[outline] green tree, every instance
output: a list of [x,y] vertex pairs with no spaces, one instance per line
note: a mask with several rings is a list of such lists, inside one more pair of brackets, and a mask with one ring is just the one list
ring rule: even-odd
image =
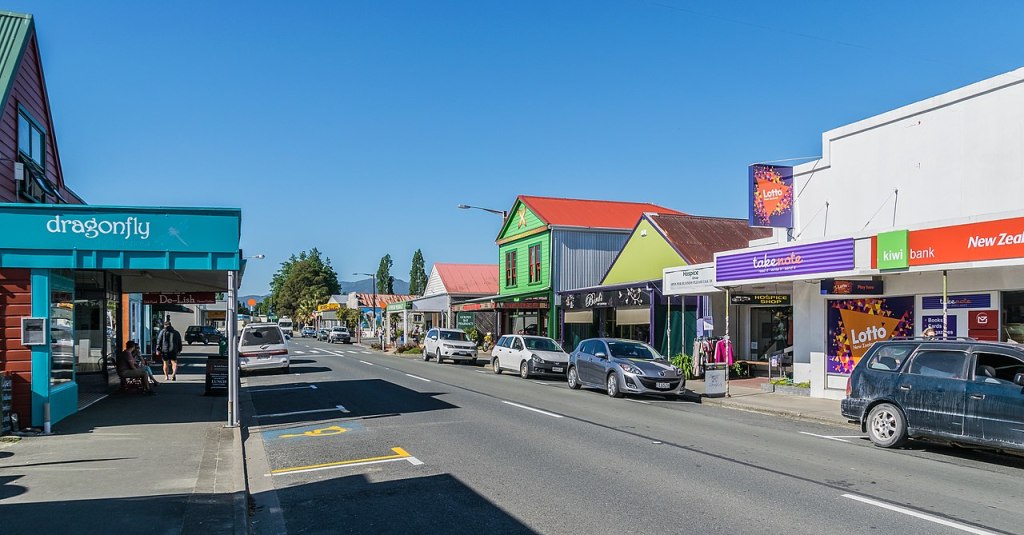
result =
[[410,272],[409,293],[412,295],[423,295],[426,288],[428,278],[425,272],[424,260],[421,250],[417,249],[414,254],[412,260],[412,267]]
[[381,260],[376,275],[377,294],[393,294],[394,277],[390,275],[390,270],[393,264],[390,254],[386,254]]
[[311,321],[312,313],[316,311],[317,305],[326,303],[332,294],[340,293],[340,286],[336,273],[331,265],[330,259],[323,255],[314,247],[308,253],[304,251],[285,262],[271,281],[271,301],[270,305],[279,317],[288,316],[300,323],[307,323]]

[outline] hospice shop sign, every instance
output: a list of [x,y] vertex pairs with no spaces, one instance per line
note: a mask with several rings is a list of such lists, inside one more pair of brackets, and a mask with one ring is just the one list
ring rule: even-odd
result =
[[750,195],[749,206],[749,226],[754,227],[768,227],[793,228],[793,167],[756,164],[748,167],[748,178]]
[[[907,232],[905,251],[899,251],[883,246],[882,235],[873,240],[876,251],[885,250],[890,256],[904,254],[906,265],[919,266],[978,261],[1000,260],[1024,258],[1024,217],[980,222],[921,230],[914,230]],[[883,262],[879,261],[876,254],[876,268],[885,269]]]
[[720,286],[724,283],[747,280],[848,271],[854,269],[854,239],[842,239],[832,241],[807,244],[760,251],[716,256],[715,262],[716,284]]

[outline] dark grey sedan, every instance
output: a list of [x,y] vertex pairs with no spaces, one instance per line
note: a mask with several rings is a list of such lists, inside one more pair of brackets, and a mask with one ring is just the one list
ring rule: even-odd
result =
[[610,397],[621,397],[625,394],[655,394],[674,398],[682,395],[685,384],[685,376],[681,370],[670,364],[668,360],[649,345],[637,341],[611,338],[595,338],[582,341],[570,355],[567,373],[567,383],[570,388],[590,387],[604,389]]

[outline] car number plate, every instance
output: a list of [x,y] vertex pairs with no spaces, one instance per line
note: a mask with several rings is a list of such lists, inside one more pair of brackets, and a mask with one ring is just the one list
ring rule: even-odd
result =
[[552,371],[555,372],[563,372],[565,368],[561,367],[552,367]]
[[661,389],[668,389],[670,385],[669,383],[665,382],[660,382],[656,383],[656,388]]
[[264,354],[266,355],[258,355],[257,358],[259,360],[266,360],[270,358],[270,355],[268,354]]

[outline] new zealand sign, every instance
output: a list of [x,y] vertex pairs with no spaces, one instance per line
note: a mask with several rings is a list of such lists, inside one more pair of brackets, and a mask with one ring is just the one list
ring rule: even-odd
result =
[[755,164],[748,167],[748,174],[750,194],[749,219],[749,225],[753,227],[770,227],[793,228],[793,168],[789,167]]

